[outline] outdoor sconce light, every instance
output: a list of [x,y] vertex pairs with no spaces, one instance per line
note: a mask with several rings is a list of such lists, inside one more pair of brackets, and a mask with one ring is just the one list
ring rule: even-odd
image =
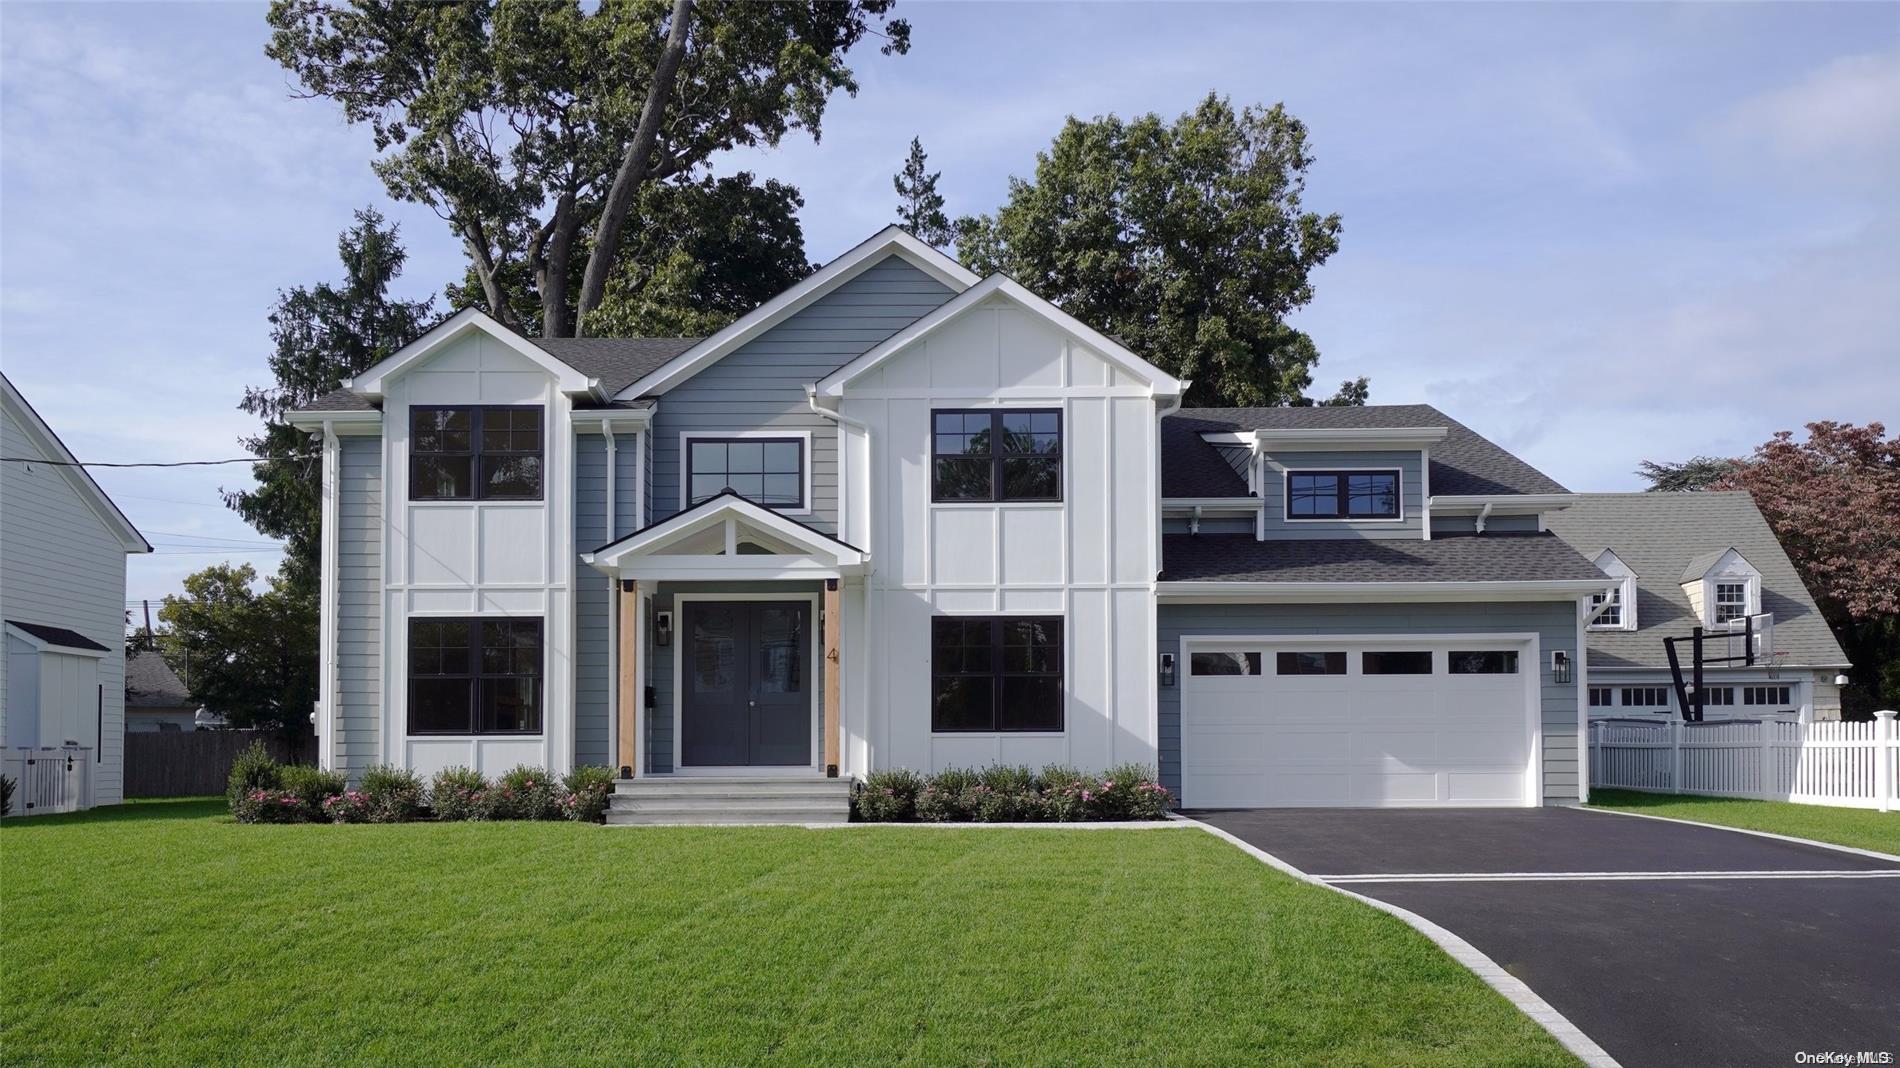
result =
[[670,645],[673,627],[673,613],[669,611],[656,611],[654,617],[654,642],[657,647],[664,648]]
[[1159,655],[1159,682],[1162,687],[1171,687],[1175,685],[1176,671],[1176,661],[1175,654],[1164,652]]
[[1848,685],[1850,681],[1848,676],[1843,673],[1835,675],[1834,682],[1835,686],[1844,686]]
[[1558,650],[1552,652],[1552,663],[1553,681],[1558,684],[1565,684],[1571,682],[1571,657],[1564,651]]

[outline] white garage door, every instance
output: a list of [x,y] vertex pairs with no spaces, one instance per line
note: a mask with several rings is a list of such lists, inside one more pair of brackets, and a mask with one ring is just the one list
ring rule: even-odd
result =
[[1189,642],[1182,670],[1182,802],[1189,807],[1305,806],[1503,806],[1536,804],[1534,751],[1537,672],[1532,643],[1519,641],[1401,642],[1371,640],[1275,644],[1270,641]]

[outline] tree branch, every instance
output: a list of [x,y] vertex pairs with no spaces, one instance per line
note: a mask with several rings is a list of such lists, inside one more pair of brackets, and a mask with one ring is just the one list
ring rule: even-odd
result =
[[617,255],[621,234],[641,183],[646,179],[658,132],[685,53],[692,10],[692,0],[675,0],[667,41],[661,53],[637,127],[606,198],[584,274],[575,326],[575,336],[586,336],[586,316],[599,305],[604,295],[606,282]]

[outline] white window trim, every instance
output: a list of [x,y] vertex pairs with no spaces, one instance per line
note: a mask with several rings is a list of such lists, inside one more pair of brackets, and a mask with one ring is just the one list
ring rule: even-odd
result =
[[[1609,578],[1617,581],[1620,622],[1614,623],[1590,622],[1587,629],[1593,631],[1635,631],[1638,625],[1636,612],[1637,600],[1636,575],[1611,549],[1606,548],[1593,559],[1593,563]],[[1594,612],[1599,604],[1593,594],[1587,604],[1587,610]]]
[[808,429],[787,428],[782,430],[764,429],[732,430],[698,430],[681,432],[678,466],[679,511],[683,512],[697,506],[691,499],[691,490],[688,480],[690,443],[697,440],[781,439],[794,438],[801,440],[803,483],[801,490],[803,505],[797,509],[759,505],[784,515],[807,516],[813,515],[813,464],[812,431]]
[[[1712,575],[1705,579],[1707,617],[1712,627],[1734,627],[1744,619],[1760,613],[1759,577],[1744,575]],[[1718,621],[1719,589],[1724,586],[1743,586],[1742,615],[1727,621]]]
[[[1280,465],[1282,488],[1283,522],[1293,527],[1310,524],[1339,523],[1397,525],[1406,523],[1407,515],[1404,500],[1404,471],[1402,466],[1389,464],[1374,466],[1344,466],[1328,465],[1297,468]],[[1399,512],[1393,517],[1356,517],[1350,516],[1326,517],[1294,516],[1291,512],[1291,496],[1290,479],[1297,474],[1321,474],[1334,472],[1393,473],[1396,477],[1396,498]]]

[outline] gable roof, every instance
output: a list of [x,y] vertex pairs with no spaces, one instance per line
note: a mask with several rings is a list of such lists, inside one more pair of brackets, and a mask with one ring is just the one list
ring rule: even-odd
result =
[[428,359],[444,346],[471,333],[480,332],[495,338],[514,352],[541,367],[556,378],[559,389],[570,394],[595,393],[603,399],[608,396],[595,376],[588,376],[478,308],[470,307],[456,312],[395,352],[344,383],[347,389],[372,400],[382,397],[387,380]]
[[698,504],[663,518],[582,555],[583,562],[599,567],[612,565],[625,556],[636,555],[657,546],[663,546],[729,519],[743,521],[781,539],[839,564],[854,565],[863,562],[864,551],[814,527],[759,504],[728,487]]
[[661,394],[751,341],[889,256],[898,256],[958,294],[978,282],[978,276],[938,250],[896,226],[889,226],[837,257],[812,274],[718,332],[702,340],[613,394],[618,400]]
[[174,708],[194,704],[184,683],[157,652],[140,650],[128,654],[125,664],[125,704],[127,708]]
[[1343,429],[1445,427],[1448,435],[1430,448],[1430,490],[1434,496],[1562,494],[1568,490],[1514,455],[1429,405],[1385,405],[1356,407],[1185,408],[1163,420],[1161,468],[1164,498],[1246,496],[1245,481],[1198,434],[1266,429]]
[[[523,338],[527,341],[587,377],[599,381],[602,393],[611,396],[699,342],[698,338]],[[375,411],[380,406],[364,395],[346,387],[329,392],[298,408],[298,412]],[[625,407],[631,404],[646,406],[649,402],[586,401],[578,401],[576,407]]]
[[1708,559],[1702,573],[1732,547],[1761,573],[1762,610],[1775,614],[1774,643],[1787,667],[1843,667],[1848,660],[1777,538],[1746,491],[1677,493],[1580,493],[1571,508],[1546,515],[1547,528],[1588,557],[1610,548],[1637,576],[1637,631],[1591,631],[1588,636],[1591,667],[1667,667],[1662,637],[1687,636],[1699,622],[1678,580],[1694,560]]
[[154,549],[80,463],[58,436],[6,376],[0,373],[0,395],[4,396],[6,407],[13,409],[21,431],[52,468],[59,472],[107,527],[115,533],[127,553],[150,553]]
[[1083,342],[1125,372],[1145,382],[1158,395],[1179,396],[1188,386],[1129,350],[1119,342],[1088,326],[1003,274],[992,274],[822,379],[816,386],[820,395],[841,396],[848,381],[861,376],[954,319],[993,297],[1002,297]]

